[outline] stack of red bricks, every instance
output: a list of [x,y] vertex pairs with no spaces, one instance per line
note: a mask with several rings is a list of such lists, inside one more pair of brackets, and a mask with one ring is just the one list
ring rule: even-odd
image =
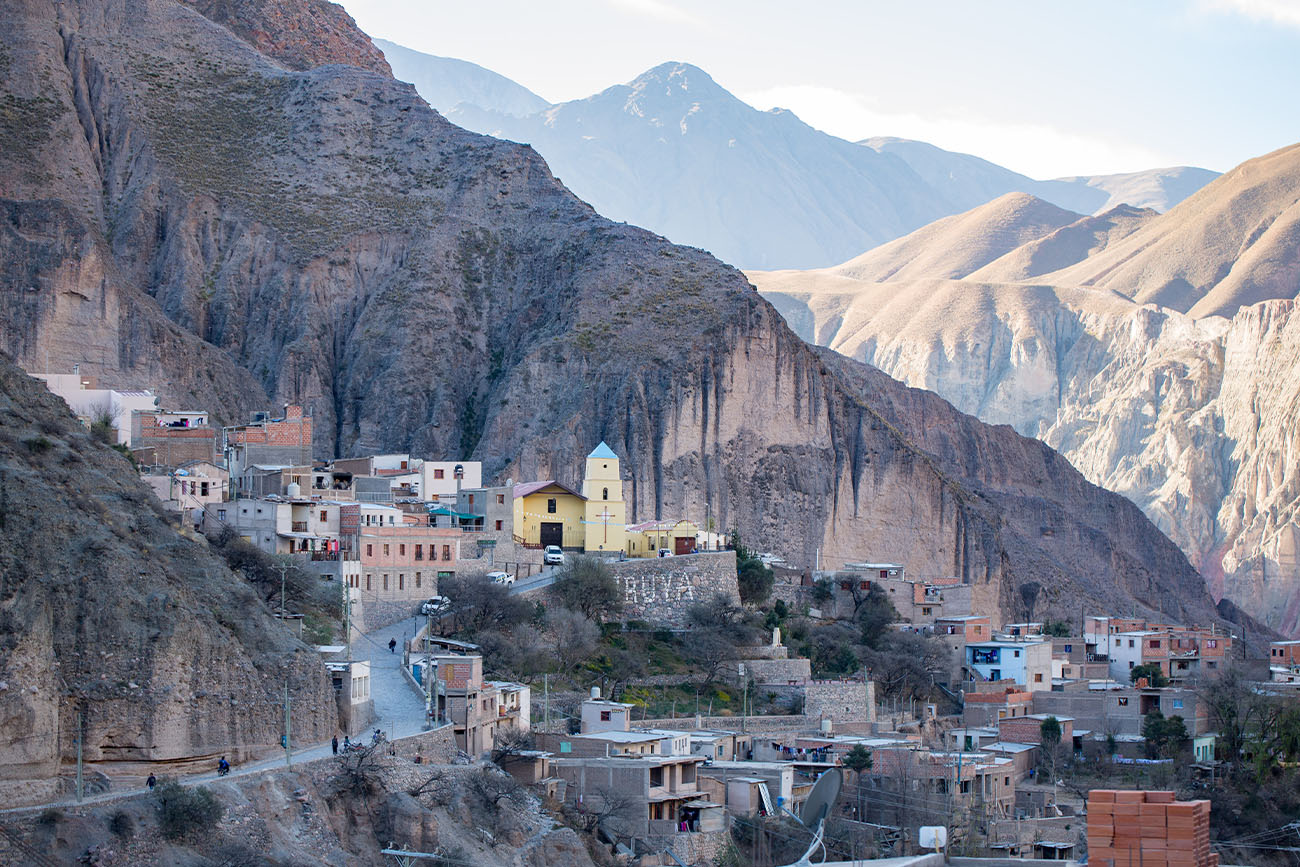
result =
[[1088,795],[1087,814],[1088,864],[1115,867],[1218,867],[1219,857],[1210,851],[1210,804],[1208,800],[1177,802],[1173,792],[1160,791],[1092,790]]

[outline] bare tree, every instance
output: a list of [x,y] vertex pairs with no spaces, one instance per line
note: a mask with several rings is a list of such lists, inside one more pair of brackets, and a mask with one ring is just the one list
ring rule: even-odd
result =
[[498,764],[509,758],[535,748],[535,740],[530,732],[525,731],[517,725],[509,725],[498,728],[494,734],[493,747],[490,760]]

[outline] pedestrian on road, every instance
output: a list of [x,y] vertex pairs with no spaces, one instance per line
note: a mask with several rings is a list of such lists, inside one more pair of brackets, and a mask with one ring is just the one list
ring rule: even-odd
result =
[[153,790],[155,786],[157,781],[155,776],[151,773],[148,777],[146,781],[147,788],[151,791]]
[[333,755],[337,755],[339,750],[339,743],[336,734],[332,739],[331,743]]
[[351,750],[352,744],[349,736],[345,735],[343,746],[345,753]]
[[390,648],[390,653],[394,653],[397,643],[395,638],[391,638],[388,644],[389,650]]

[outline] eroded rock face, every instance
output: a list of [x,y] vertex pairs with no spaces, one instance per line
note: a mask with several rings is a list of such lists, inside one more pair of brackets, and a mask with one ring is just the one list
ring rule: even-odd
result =
[[122,455],[97,442],[43,386],[0,357],[0,648],[0,785],[9,801],[22,801],[24,788],[13,781],[50,778],[74,760],[78,713],[84,720],[84,756],[92,772],[100,762],[237,759],[273,749],[283,728],[282,688],[290,682],[295,735],[314,742],[327,738],[337,723],[332,687],[316,653],[290,636],[270,615],[251,588],[201,543],[181,537],[164,519],[159,506]]
[[[750,544],[805,562],[903,558],[915,575],[964,575],[990,607],[1013,613],[1017,586],[1032,579],[1050,587],[1048,610],[1073,616],[1080,601],[1113,607],[1116,601],[1196,622],[1214,617],[1212,603],[1184,558],[1126,502],[1087,484],[1059,456],[1007,429],[994,430],[861,367],[819,355],[797,338],[740,274],[703,253],[601,218],[561,186],[533,150],[461,131],[430,110],[408,86],[367,70],[335,65],[290,72],[193,10],[170,0],[88,2],[50,6],[27,0],[15,28],[32,48],[5,50],[25,71],[9,80],[51,91],[53,127],[74,131],[46,162],[48,180],[18,182],[28,164],[0,155],[4,192],[20,207],[39,196],[86,203],[67,217],[82,235],[52,247],[34,267],[31,297],[7,292],[5,304],[28,311],[27,327],[5,338],[27,365],[45,366],[36,346],[74,346],[76,321],[58,307],[95,253],[106,278],[78,278],[100,288],[104,305],[131,306],[140,321],[187,337],[194,351],[185,356],[104,325],[104,378],[159,388],[167,402],[197,403],[180,388],[207,375],[219,386],[242,375],[256,384],[235,397],[217,386],[203,402],[221,419],[237,417],[247,400],[300,401],[315,414],[321,456],[392,450],[481,458],[488,476],[576,480],[584,457],[602,438],[626,458],[628,500],[636,521],[682,514],[737,528]],[[15,230],[14,246],[36,241]],[[71,366],[67,351],[49,361]]]

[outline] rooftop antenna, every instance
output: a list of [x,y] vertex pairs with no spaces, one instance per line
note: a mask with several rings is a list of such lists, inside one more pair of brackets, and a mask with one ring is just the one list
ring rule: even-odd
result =
[[829,818],[832,807],[842,788],[843,776],[841,768],[835,767],[825,772],[817,781],[803,805],[800,815],[794,816],[802,825],[813,833],[813,838],[807,850],[801,858],[786,867],[812,867],[812,854],[820,848],[823,854],[820,863],[825,861],[827,853],[823,842],[825,821]]

